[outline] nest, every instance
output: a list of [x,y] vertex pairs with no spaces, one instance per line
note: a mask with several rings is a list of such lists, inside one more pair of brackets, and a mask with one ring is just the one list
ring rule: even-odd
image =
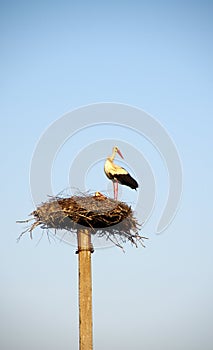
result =
[[122,243],[129,241],[137,247],[139,242],[144,247],[143,240],[147,238],[137,234],[141,226],[133,214],[132,208],[125,203],[106,197],[99,192],[94,195],[74,196],[67,198],[55,197],[51,197],[50,200],[38,206],[31,214],[33,218],[21,222],[27,222],[34,219],[34,223],[23,232],[21,234],[18,239],[18,241],[25,232],[29,232],[31,239],[33,230],[38,226],[39,226],[43,229],[65,230],[76,233],[80,229],[90,229],[91,235],[97,235],[111,241],[116,245],[122,248]]

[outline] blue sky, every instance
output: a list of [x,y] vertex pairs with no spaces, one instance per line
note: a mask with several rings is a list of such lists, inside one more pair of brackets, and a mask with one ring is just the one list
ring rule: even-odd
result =
[[[118,248],[98,249],[93,256],[94,342],[96,349],[140,349],[211,350],[213,345],[213,339],[211,327],[213,321],[212,216],[212,86],[213,78],[212,17],[213,7],[210,1],[177,1],[90,2],[54,1],[50,2],[0,1],[0,19],[1,77],[0,81],[1,107],[2,210],[1,277],[1,347],[7,349],[78,349],[77,259],[72,246],[57,242],[50,245],[46,237],[36,246],[42,231],[36,230],[32,242],[26,235],[18,245],[15,240],[23,228],[14,222],[25,217],[35,208],[30,194],[29,175],[32,156],[39,138],[52,123],[67,112],[85,105],[100,102],[118,102],[140,108],[156,118],[165,128],[176,144],[182,162],[184,179],[183,194],[179,210],[173,222],[164,233],[157,235],[152,231],[158,214],[165,199],[164,189],[166,189],[165,170],[161,160],[144,139],[139,140],[128,131],[118,131],[119,139],[130,142],[148,157],[156,177],[157,191],[156,209],[143,231],[149,238],[146,249],[136,249],[126,244],[124,254]],[[68,170],[72,161],[73,151],[101,138],[109,131],[112,138],[116,139],[116,131],[100,128],[81,135],[76,137],[74,146],[69,140],[56,158],[53,169],[53,183],[55,191],[63,190],[67,186]],[[137,198],[125,190],[126,200],[133,203]],[[87,186],[94,186],[92,179],[94,171],[87,178]],[[105,184],[104,177],[96,182],[102,188]],[[42,168],[40,174],[42,182]]]

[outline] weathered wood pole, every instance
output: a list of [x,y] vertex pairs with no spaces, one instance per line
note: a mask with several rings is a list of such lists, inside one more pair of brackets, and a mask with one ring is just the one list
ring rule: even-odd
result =
[[92,319],[92,284],[91,261],[92,246],[91,241],[91,234],[89,229],[82,229],[78,231],[78,262],[79,284],[79,350],[93,350],[93,342]]

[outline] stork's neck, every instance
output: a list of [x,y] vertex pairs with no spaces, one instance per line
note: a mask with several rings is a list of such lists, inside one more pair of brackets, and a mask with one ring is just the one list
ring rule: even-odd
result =
[[113,152],[111,156],[111,157],[108,158],[113,162],[116,154],[117,152],[118,151],[114,148],[113,147]]

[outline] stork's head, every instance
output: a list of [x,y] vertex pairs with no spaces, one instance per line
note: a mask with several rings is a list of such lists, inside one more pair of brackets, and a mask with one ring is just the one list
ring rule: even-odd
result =
[[116,145],[113,149],[113,152],[118,153],[119,156],[123,159],[124,158],[121,152],[117,146]]

